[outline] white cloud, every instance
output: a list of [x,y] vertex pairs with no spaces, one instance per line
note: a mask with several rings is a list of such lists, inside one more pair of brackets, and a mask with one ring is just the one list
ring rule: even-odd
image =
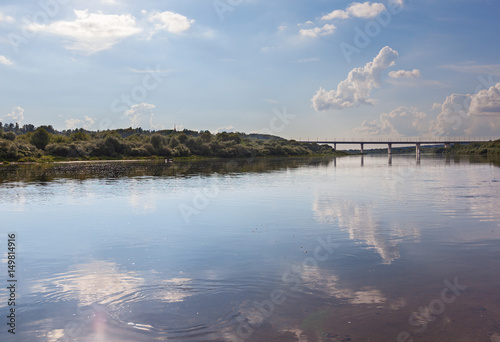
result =
[[361,3],[355,2],[351,4],[345,10],[335,10],[321,18],[322,20],[345,19],[352,17],[368,19],[374,17],[386,9],[386,7],[381,3],[372,3],[368,1]]
[[387,8],[381,3],[371,3],[367,1],[363,3],[352,3],[346,10],[351,16],[361,18],[365,18],[365,19],[374,17]]
[[66,128],[69,129],[83,128],[87,130],[88,130],[95,124],[95,120],[93,118],[86,116],[84,116],[84,120],[73,118],[66,120],[65,119]]
[[400,107],[388,113],[382,113],[378,120],[374,120],[370,122],[365,120],[359,128],[354,130],[363,134],[376,135],[405,136],[418,136],[428,131],[427,113],[418,112],[416,108]]
[[326,15],[325,15],[320,19],[325,20],[341,19],[345,19],[349,18],[349,14],[346,11],[342,10],[335,10],[330,13]]
[[411,70],[413,71],[407,71],[403,70],[393,71],[389,72],[389,76],[393,78],[417,78],[421,76],[421,74],[420,70],[416,69]]
[[500,130],[500,83],[489,88],[481,90],[474,94],[450,94],[442,104],[434,103],[432,110],[440,110],[435,120],[429,120],[426,114],[418,111],[414,108],[400,107],[389,113],[382,113],[378,119],[371,121],[364,121],[360,127],[354,130],[363,134],[376,135],[409,136],[481,136],[496,136]]
[[428,131],[427,114],[422,112],[418,112],[416,108],[400,107],[388,113],[382,113],[380,116],[380,120],[382,124],[390,128],[392,134],[407,136],[415,136]]
[[399,53],[387,46],[380,50],[379,54],[370,62],[363,67],[353,69],[349,73],[347,78],[338,84],[337,89],[328,91],[322,88],[320,88],[311,100],[313,106],[316,111],[323,111],[333,109],[341,109],[356,106],[363,104],[370,105],[374,105],[375,101],[370,98],[372,89],[380,86],[380,76],[382,71],[394,65]]
[[475,94],[453,94],[447,97],[441,107],[441,112],[431,124],[433,133],[440,136],[480,135],[484,136],[493,135],[497,135],[500,130],[500,83],[495,84],[497,85],[479,91]]
[[9,60],[9,59],[2,55],[0,55],[0,64],[7,65],[12,65],[13,63],[13,62]]
[[288,27],[285,25],[280,25],[279,27],[278,25],[278,30],[281,32],[285,31]]
[[301,26],[309,25],[311,25],[315,24],[311,21],[307,21],[303,23],[299,23],[296,25],[300,27]]
[[316,38],[320,36],[323,36],[333,34],[336,28],[336,26],[331,24],[326,24],[322,27],[317,27],[309,29],[302,29],[298,32],[301,36],[306,37]]
[[231,133],[235,132],[235,127],[233,126],[223,126],[225,127],[220,127],[215,130],[215,133],[220,133],[222,132]]
[[13,17],[6,15],[5,15],[0,12],[0,22],[12,23],[16,21],[15,20]]
[[467,94],[466,95],[460,94],[452,94],[446,98],[446,99],[442,106],[440,114],[437,117],[432,123],[432,130],[436,135],[440,136],[461,135],[465,135],[465,129],[470,125],[464,121],[469,121],[468,115],[470,107],[471,95]]
[[160,31],[165,31],[176,34],[179,34],[190,29],[195,20],[188,18],[180,14],[168,11],[162,12],[156,12],[156,11],[148,16],[148,21],[154,24],[154,28],[151,34],[152,35]]
[[404,2],[404,0],[389,0],[389,3],[391,3],[401,6],[403,6]]
[[22,107],[18,106],[17,107],[13,107],[11,113],[7,114],[0,118],[0,121],[10,123],[17,123],[21,124],[24,119],[24,110]]
[[76,18],[74,21],[58,21],[47,25],[31,24],[28,28],[34,31],[46,32],[66,38],[72,42],[66,48],[88,54],[92,54],[110,48],[117,43],[126,38],[141,32],[141,28],[137,26],[135,18],[131,14],[115,15],[102,14],[102,12],[90,13],[86,10],[74,10]]
[[432,110],[437,110],[441,111],[442,109],[442,104],[440,103],[434,103],[432,107]]
[[473,95],[470,104],[469,115],[483,115],[500,116],[500,82],[495,85],[487,89],[480,90],[477,94]]
[[165,128],[161,125],[153,123],[154,115],[151,110],[157,107],[152,104],[145,103],[141,103],[132,106],[129,110],[125,112],[125,113],[130,121],[132,127],[137,128],[139,127],[146,130],[156,130]]

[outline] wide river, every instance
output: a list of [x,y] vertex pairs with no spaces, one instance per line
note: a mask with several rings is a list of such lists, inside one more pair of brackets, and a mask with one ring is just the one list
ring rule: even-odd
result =
[[[147,162],[122,162],[0,166],[0,341],[86,341],[93,342],[150,341],[406,341],[449,341],[500,342],[500,167],[492,162],[478,162],[465,157],[449,158],[424,155],[417,163],[415,156],[395,155],[390,160],[385,156],[376,156],[311,159],[285,159],[159,163]],[[15,234],[15,248],[8,250],[8,234]],[[15,256],[15,267],[8,267]]]

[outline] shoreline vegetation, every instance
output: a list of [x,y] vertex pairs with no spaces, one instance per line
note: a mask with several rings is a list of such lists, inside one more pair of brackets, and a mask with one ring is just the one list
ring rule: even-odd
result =
[[[266,134],[227,133],[223,132],[214,134],[208,131],[194,131],[185,129],[181,131],[171,130],[149,131],[138,128],[131,128],[100,131],[91,131],[80,129],[57,131],[51,126],[41,126],[9,124],[3,125],[0,121],[0,164],[24,163],[82,162],[87,161],[132,161],[172,159],[177,160],[188,160],[220,158],[225,159],[234,158],[282,157],[347,156],[354,152],[336,151],[329,145],[321,145],[314,142],[300,142]],[[500,140],[464,145],[455,145],[448,149],[437,147],[422,148],[423,153],[466,155],[476,155],[496,158],[500,158]],[[382,149],[369,152],[368,154],[384,152]],[[406,148],[401,148],[401,153],[408,152]],[[393,148],[393,153],[397,154],[399,150]]]
[[81,129],[58,131],[51,126],[41,126],[25,125],[21,127],[17,124],[0,124],[0,162],[4,164],[15,163],[42,163],[110,160],[133,160],[235,158],[306,156],[310,157],[327,155],[334,156],[350,155],[346,152],[335,151],[330,145],[320,145],[314,142],[304,143],[266,134],[227,133],[225,132],[213,134],[208,131],[174,130],[147,131],[140,128],[132,128],[101,131],[90,131]]

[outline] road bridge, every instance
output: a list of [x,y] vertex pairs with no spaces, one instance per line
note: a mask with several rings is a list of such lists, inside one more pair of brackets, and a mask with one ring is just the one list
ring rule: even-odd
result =
[[496,139],[490,138],[481,138],[461,137],[457,138],[447,137],[445,138],[407,138],[385,139],[376,140],[372,139],[335,139],[331,140],[327,139],[323,140],[315,139],[317,140],[297,140],[300,142],[306,142],[333,145],[335,150],[337,149],[337,144],[360,145],[361,154],[363,154],[365,145],[387,145],[388,154],[391,154],[393,145],[416,145],[416,153],[418,157],[421,152],[421,145],[444,145],[445,148],[449,148],[455,144],[464,144],[488,142]]

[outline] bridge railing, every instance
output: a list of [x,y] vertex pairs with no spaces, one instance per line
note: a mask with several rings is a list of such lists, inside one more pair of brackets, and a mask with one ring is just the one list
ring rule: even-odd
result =
[[344,144],[353,143],[351,144],[366,143],[395,143],[402,144],[409,143],[407,144],[424,143],[449,143],[462,142],[466,143],[475,142],[486,142],[500,139],[499,138],[491,137],[469,137],[461,136],[459,137],[438,137],[434,138],[430,137],[402,137],[392,138],[364,139],[333,138],[327,138],[323,139],[321,138],[309,139],[311,138],[303,139],[296,139],[297,141],[306,142],[340,143]]

